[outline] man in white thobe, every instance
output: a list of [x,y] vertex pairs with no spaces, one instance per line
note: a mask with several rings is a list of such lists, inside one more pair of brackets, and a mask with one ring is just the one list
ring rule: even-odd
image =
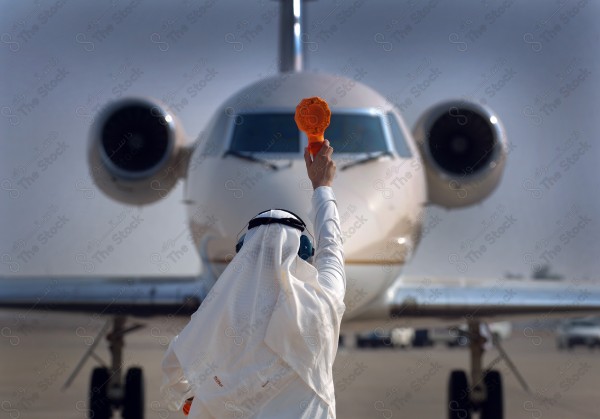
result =
[[[248,229],[241,249],[224,271],[188,324],[171,342],[162,362],[164,378],[161,390],[170,410],[179,410],[187,398],[194,398],[188,418],[297,418],[308,419],[336,417],[332,369],[338,345],[340,322],[345,309],[343,300],[346,288],[340,223],[332,183],[336,168],[331,156],[333,149],[327,140],[313,160],[306,148],[304,154],[308,175],[314,188],[310,215],[313,221],[316,248],[313,266],[299,257],[300,230],[277,222]],[[298,218],[284,210],[268,210],[254,217]]]

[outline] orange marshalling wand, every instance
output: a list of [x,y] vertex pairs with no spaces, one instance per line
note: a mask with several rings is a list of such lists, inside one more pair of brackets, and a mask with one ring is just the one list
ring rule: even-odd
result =
[[310,153],[315,157],[324,142],[324,132],[330,123],[331,112],[326,101],[319,97],[304,98],[297,106],[295,114],[295,121],[299,129],[308,135],[309,145],[308,145]]
[[190,411],[193,399],[194,398],[189,398],[191,399],[187,399],[184,404],[182,409],[185,416],[188,416]]

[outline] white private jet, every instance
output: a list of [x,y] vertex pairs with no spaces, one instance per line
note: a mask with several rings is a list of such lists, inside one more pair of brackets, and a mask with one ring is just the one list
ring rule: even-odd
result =
[[[499,116],[486,106],[459,99],[445,101],[429,109],[410,132],[398,108],[378,92],[352,77],[303,71],[301,2],[281,2],[280,73],[252,84],[230,97],[216,109],[202,137],[187,145],[181,123],[161,101],[150,97],[130,97],[107,104],[94,123],[89,144],[89,163],[94,182],[108,197],[132,206],[149,205],[165,197],[181,178],[186,181],[184,202],[188,211],[190,233],[203,263],[203,271],[195,278],[34,278],[2,279],[1,308],[84,312],[111,316],[68,381],[67,385],[105,334],[110,343],[111,367],[98,367],[93,371],[89,393],[90,411],[95,419],[111,418],[113,409],[122,408],[125,419],[141,418],[144,414],[144,390],[142,369],[132,366],[123,377],[121,366],[124,335],[142,326],[135,324],[126,327],[126,316],[187,316],[195,312],[235,253],[237,235],[250,218],[262,210],[273,207],[290,209],[310,224],[308,213],[312,191],[302,154],[308,138],[298,130],[294,120],[295,107],[304,97],[319,96],[328,101],[333,115],[326,134],[335,150],[334,157],[338,168],[334,186],[343,232],[347,282],[346,307],[342,329],[363,328],[389,329],[415,317],[469,323],[471,371],[454,370],[450,375],[448,398],[449,418],[467,418],[477,410],[483,419],[503,418],[503,395],[500,372],[483,368],[480,326],[487,320],[516,316],[584,312],[600,310],[600,291],[553,283],[483,279],[479,281],[402,277],[401,270],[419,243],[425,205],[461,208],[483,201],[500,183],[509,147]],[[353,86],[342,95],[335,94],[335,85]],[[92,257],[101,258],[111,250],[99,248]]]

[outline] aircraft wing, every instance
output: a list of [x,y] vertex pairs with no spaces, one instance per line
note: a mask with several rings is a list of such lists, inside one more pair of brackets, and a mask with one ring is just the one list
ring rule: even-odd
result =
[[[400,277],[389,290],[354,318],[344,318],[346,322],[369,320],[378,321],[411,317],[447,320],[477,318],[494,320],[531,316],[555,317],[567,313],[600,313],[600,287],[586,281],[515,280],[511,279],[457,279],[422,277]],[[0,308],[10,308],[32,310],[70,311],[74,312],[144,316],[165,315],[184,316],[193,314],[207,295],[214,282],[214,278],[169,276],[161,277],[100,277],[80,276],[41,277],[24,276],[0,278]]]
[[90,276],[72,277],[67,276],[45,277],[22,276],[0,278],[0,308],[8,308],[36,310],[69,311],[87,313],[131,315],[136,316],[171,315],[182,316],[194,313],[208,293],[214,282],[211,278],[184,276],[146,277],[142,278],[130,277],[94,277]]
[[[383,297],[388,318],[413,317],[423,317],[443,319],[458,319],[467,320],[474,318],[493,320],[534,316],[551,318],[570,313],[591,314],[600,312],[600,286],[588,281],[501,279],[455,279],[422,277],[418,278],[408,278],[402,277],[397,280]],[[374,304],[369,312],[364,312],[362,317],[381,317]]]

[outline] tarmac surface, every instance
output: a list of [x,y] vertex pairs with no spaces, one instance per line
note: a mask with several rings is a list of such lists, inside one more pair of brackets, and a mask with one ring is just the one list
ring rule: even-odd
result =
[[[16,311],[0,311],[0,398],[1,402],[0,419],[60,419],[85,418],[91,371],[98,362],[90,357],[70,386],[63,392],[61,388],[91,343],[105,320],[91,315]],[[346,335],[346,347],[339,350],[334,366],[334,376],[338,419],[385,418],[445,418],[447,380],[451,369],[466,369],[469,363],[468,352],[465,348],[447,348],[441,345],[430,348],[391,349],[358,349],[353,346],[354,336]],[[525,392],[505,362],[497,359],[498,352],[495,348],[486,353],[484,365],[492,364],[503,373],[506,418],[549,419],[600,418],[600,349],[577,348],[571,351],[559,351],[556,346],[554,334],[548,331],[517,328],[504,344],[505,349],[531,388],[531,395]],[[126,335],[124,355],[125,368],[141,364],[145,375],[146,397],[146,418],[185,418],[181,412],[169,412],[159,395],[161,376],[160,363],[168,341],[186,325],[187,319],[156,318],[139,320],[129,318],[128,322],[146,323],[146,327]],[[106,362],[110,361],[107,343],[103,338],[95,352]],[[112,418],[121,418],[118,412]]]

